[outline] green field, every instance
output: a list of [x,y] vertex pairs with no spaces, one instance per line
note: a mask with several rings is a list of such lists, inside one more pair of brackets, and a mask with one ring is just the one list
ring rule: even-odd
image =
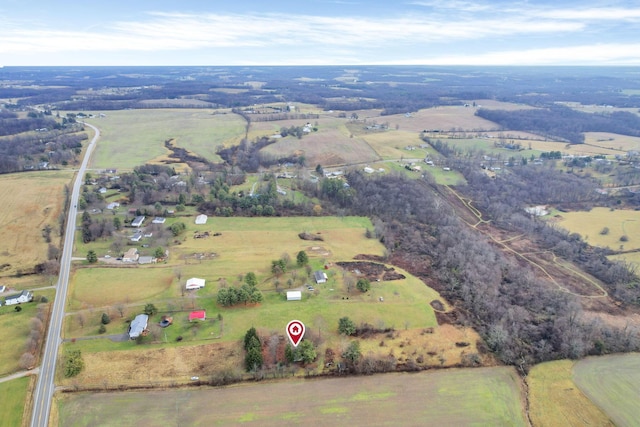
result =
[[623,355],[592,357],[577,362],[573,367],[574,381],[589,398],[608,415],[616,426],[637,426],[640,418],[640,410],[638,405],[640,394],[640,354],[627,354]]
[[[607,247],[614,250],[629,250],[640,249],[640,211],[630,210],[613,210],[602,207],[597,207],[587,211],[565,212],[561,214],[562,220],[557,224],[570,231],[580,234],[586,242],[594,246]],[[617,256],[618,259],[633,261],[636,254],[622,254]],[[605,227],[609,229],[605,235],[601,233]],[[620,241],[622,236],[626,236],[627,241]]]
[[537,427],[544,427],[565,426],[580,427],[588,425],[595,426],[609,426],[613,425],[607,416],[579,389],[574,381],[572,369],[576,362],[569,360],[559,360],[540,364],[533,367],[527,377],[529,388],[529,412],[533,425]]
[[165,140],[174,138],[176,146],[184,148],[212,161],[218,161],[217,147],[231,142],[235,143],[244,133],[245,122],[241,117],[234,114],[213,114],[211,109],[151,109],[147,110],[105,111],[106,117],[86,120],[101,129],[102,136],[92,158],[91,167],[101,169],[107,168],[130,169],[163,156],[168,152],[164,145]]
[[0,384],[0,396],[2,396],[2,403],[0,406],[2,410],[0,417],[0,427],[14,427],[22,425],[25,404],[30,378],[24,377],[1,383]]
[[165,391],[64,395],[58,402],[60,426],[130,426],[137,425],[154,426],[177,425],[235,425],[239,424],[267,426],[296,425],[446,425],[526,426],[522,405],[519,380],[513,368],[500,367],[401,374],[389,374],[365,377],[335,378],[309,381],[295,380],[257,384],[245,384],[222,388],[188,389]]

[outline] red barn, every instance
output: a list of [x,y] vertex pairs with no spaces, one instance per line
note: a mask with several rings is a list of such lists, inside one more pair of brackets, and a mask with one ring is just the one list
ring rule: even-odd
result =
[[206,320],[206,314],[205,310],[197,310],[199,311],[194,311],[189,314],[189,321],[198,320],[202,321]]

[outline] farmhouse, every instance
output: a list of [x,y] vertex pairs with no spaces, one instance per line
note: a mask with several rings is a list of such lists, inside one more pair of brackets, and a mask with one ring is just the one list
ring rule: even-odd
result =
[[199,311],[194,311],[189,314],[189,322],[196,320],[198,320],[202,321],[206,320],[206,311],[204,310],[197,310]]
[[123,262],[133,262],[137,261],[139,257],[138,250],[137,248],[130,248],[124,255],[122,259]]
[[299,301],[302,299],[302,295],[301,291],[287,291],[287,301]]
[[326,274],[322,271],[319,270],[314,272],[314,277],[317,284],[326,283],[328,278]]
[[129,330],[128,332],[130,339],[135,339],[141,335],[147,329],[148,319],[148,315],[144,314],[138,314],[130,324]]
[[187,280],[186,285],[186,289],[188,290],[199,289],[205,287],[205,279],[195,278],[191,278]]
[[33,300],[33,296],[32,292],[25,290],[18,294],[13,295],[5,297],[5,305],[12,305],[29,302]]
[[131,227],[141,227],[145,219],[145,216],[137,216],[131,223]]
[[203,225],[206,224],[208,218],[207,215],[201,214],[197,216],[195,220],[195,224],[199,225]]

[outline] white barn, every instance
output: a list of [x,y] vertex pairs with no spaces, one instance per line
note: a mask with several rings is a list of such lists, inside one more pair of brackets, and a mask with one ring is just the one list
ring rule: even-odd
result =
[[300,301],[302,298],[302,292],[300,291],[287,291],[287,301]]
[[205,279],[195,278],[191,278],[187,280],[186,285],[186,289],[189,290],[204,288],[205,286]]

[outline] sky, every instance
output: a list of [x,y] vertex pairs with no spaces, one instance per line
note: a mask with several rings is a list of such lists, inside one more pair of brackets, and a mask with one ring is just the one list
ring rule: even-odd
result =
[[244,65],[604,65],[640,65],[640,1],[594,0],[477,1],[473,0],[399,0],[386,1],[364,0],[243,0],[181,0],[98,0],[71,2],[57,2],[49,0],[1,0],[0,5],[0,66]]

